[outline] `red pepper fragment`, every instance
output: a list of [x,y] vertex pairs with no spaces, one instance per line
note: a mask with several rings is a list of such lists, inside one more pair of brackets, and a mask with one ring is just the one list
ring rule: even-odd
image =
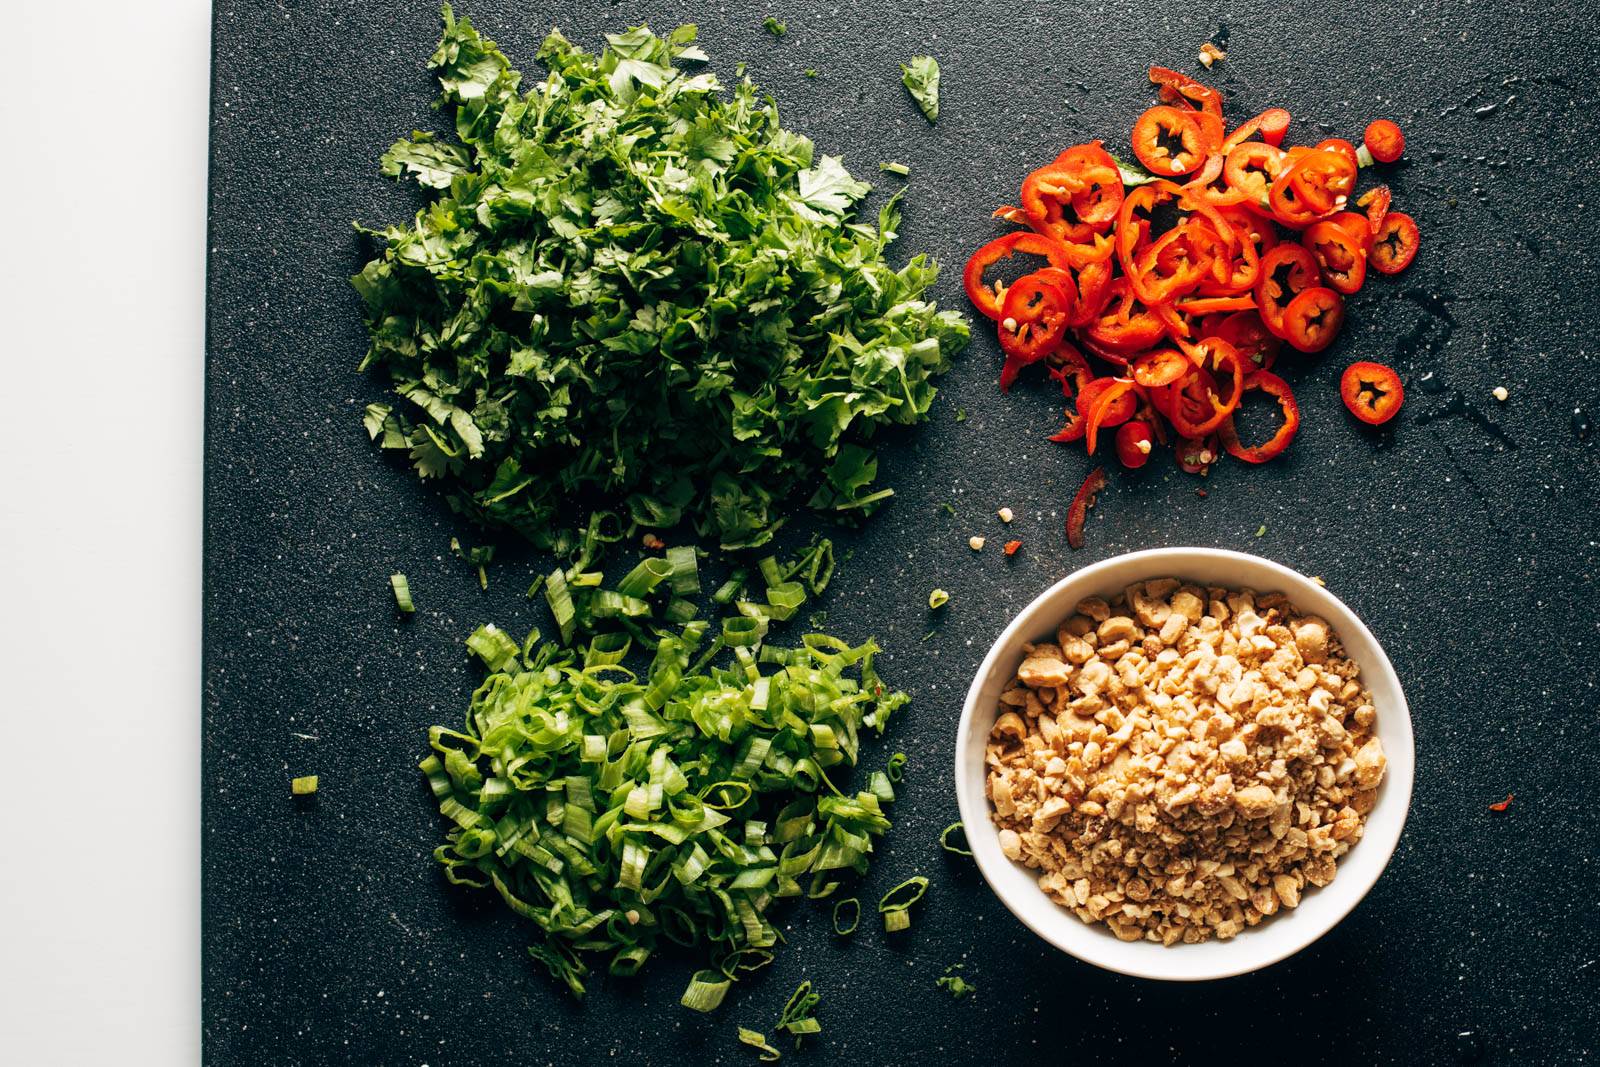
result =
[[1023,543],[1019,540],[1013,540],[1007,542],[1004,546],[1003,551],[1006,556],[1014,556],[1021,547]]
[[1508,809],[1514,798],[1514,794],[1508,793],[1504,800],[1488,805],[1489,810],[1496,812],[1503,812]]
[[1070,505],[1066,522],[1066,532],[1069,546],[1075,550],[1083,547],[1084,525],[1088,509],[1094,505],[1097,493],[1107,486],[1107,478],[1103,467],[1096,467],[1085,479],[1075,495]]

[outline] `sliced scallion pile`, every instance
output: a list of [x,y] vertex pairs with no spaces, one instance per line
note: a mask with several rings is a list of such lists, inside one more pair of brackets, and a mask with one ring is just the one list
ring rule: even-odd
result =
[[433,727],[423,770],[451,829],[436,855],[451,882],[492,889],[545,934],[529,952],[581,996],[590,953],[604,954],[611,974],[633,975],[664,942],[700,946],[714,965],[696,974],[681,1002],[696,1011],[716,1008],[737,976],[766,964],[780,938],[766,914],[780,897],[831,895],[846,871],[865,872],[874,841],[891,825],[884,808],[895,796],[887,773],[874,771],[856,793],[841,791],[867,727],[880,731],[907,697],[884,689],[872,667],[876,647],[810,632],[789,649],[766,643],[770,622],[790,617],[832,572],[831,544],[816,541],[797,561],[761,560],[757,569],[766,586],[758,598],[745,588],[728,596],[734,609],[717,629],[697,615],[692,598],[701,588],[694,550],[684,547],[644,560],[611,586],[591,566],[598,547],[611,536],[597,519],[575,565],[549,574],[544,587],[562,639],[541,643],[536,633],[520,644],[494,625],[481,626],[466,642],[491,673],[475,693],[463,728]]

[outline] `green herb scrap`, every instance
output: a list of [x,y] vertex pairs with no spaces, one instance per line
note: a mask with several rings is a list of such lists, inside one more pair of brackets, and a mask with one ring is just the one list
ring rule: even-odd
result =
[[[746,589],[719,627],[691,616],[701,584],[692,547],[644,559],[612,586],[587,565],[606,535],[599,520],[587,532],[578,563],[548,575],[546,590],[563,636],[541,644],[537,631],[520,644],[494,625],[481,626],[466,642],[491,673],[474,694],[462,728],[431,727],[431,753],[420,765],[451,829],[435,855],[450,882],[492,890],[545,934],[529,951],[576,994],[584,993],[588,953],[606,953],[610,974],[633,975],[665,941],[709,949],[713,967],[696,973],[682,997],[685,1007],[708,1012],[721,1003],[734,979],[769,962],[780,938],[766,914],[778,898],[833,894],[846,871],[865,872],[875,840],[891,826],[884,809],[895,797],[886,774],[875,770],[854,794],[845,790],[865,729],[880,732],[908,697],[886,689],[872,666],[877,647],[810,632],[793,648],[767,642],[770,624],[790,617],[827,579],[831,547],[819,540],[789,564],[763,559],[756,569],[767,586],[759,598]],[[813,1024],[786,1015],[782,1028],[799,1035]]]
[[785,23],[781,22],[772,16],[767,16],[764,20],[763,27],[768,33],[775,37],[779,37],[784,36],[787,32],[787,28]]
[[918,255],[897,271],[884,260],[899,223],[899,198],[885,202],[874,224],[853,218],[869,188],[805,137],[780,126],[776,107],[747,79],[727,91],[713,72],[682,70],[675,62],[706,60],[689,25],[660,38],[643,27],[607,36],[605,49],[592,55],[552,32],[538,53],[549,73],[526,89],[503,53],[446,5],[443,37],[431,60],[455,135],[412,134],[382,156],[383,174],[415,180],[433,197],[410,224],[367,230],[384,248],[352,281],[364,299],[371,344],[362,365],[391,386],[394,398],[368,406],[362,421],[378,446],[406,454],[423,480],[439,483],[453,508],[480,523],[518,531],[540,547],[569,551],[591,509],[609,504],[643,527],[670,527],[683,520],[728,548],[763,545],[781,523],[780,505],[797,497],[839,517],[868,514],[893,492],[876,484],[875,430],[925,420],[935,392],[932,381],[968,339],[965,320],[922,299],[937,267]]
[[957,972],[964,969],[964,965],[958,963],[946,968],[943,976],[936,979],[936,984],[945,989],[955,999],[960,999],[975,992],[977,987],[960,976]]
[[933,123],[938,119],[939,109],[940,68],[936,60],[932,56],[918,55],[902,66],[902,81],[929,122]]

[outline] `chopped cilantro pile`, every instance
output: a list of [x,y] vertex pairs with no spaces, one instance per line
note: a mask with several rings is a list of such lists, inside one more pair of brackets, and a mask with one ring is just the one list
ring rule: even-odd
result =
[[[725,586],[712,599],[733,609],[717,628],[695,615],[701,584],[692,548],[645,559],[612,586],[589,567],[602,535],[598,522],[589,529],[579,562],[550,576],[545,588],[564,636],[541,645],[536,631],[520,644],[494,625],[481,627],[466,642],[491,672],[474,695],[462,729],[433,726],[423,770],[451,829],[436,855],[451,882],[491,889],[543,932],[529,951],[576,994],[584,993],[590,953],[604,954],[610,974],[632,975],[667,941],[708,952],[712,967],[696,972],[682,1003],[705,1012],[721,1003],[733,979],[770,961],[780,937],[766,913],[780,897],[830,897],[847,871],[865,872],[875,839],[891,826],[884,809],[895,797],[888,773],[874,770],[855,792],[847,784],[864,729],[882,730],[907,696],[886,690],[873,669],[874,643],[853,646],[817,632],[786,649],[767,642],[768,629],[826,584],[832,556],[820,541],[787,566],[768,558],[757,568],[767,587],[759,598]],[[785,1012],[797,1036],[816,1027]]]
[[604,51],[591,55],[552,32],[538,54],[550,73],[527,89],[500,50],[445,5],[443,38],[430,61],[455,124],[454,138],[416,132],[383,155],[383,173],[414,180],[433,194],[410,225],[369,230],[385,247],[353,280],[366,303],[371,344],[362,366],[390,382],[396,398],[367,408],[366,429],[383,448],[405,451],[422,479],[439,481],[454,508],[482,524],[516,530],[541,547],[569,550],[592,509],[611,505],[643,526],[668,527],[685,520],[729,549],[764,544],[779,524],[780,504],[797,497],[826,512],[866,515],[893,491],[878,487],[871,439],[880,426],[924,420],[935,392],[931,382],[968,338],[962,317],[921,299],[937,268],[920,255],[896,271],[883,258],[898,223],[897,198],[884,205],[874,226],[851,218],[870,187],[780,123],[775,106],[747,79],[729,91],[706,69],[691,25],[659,38],[643,27],[607,36]]

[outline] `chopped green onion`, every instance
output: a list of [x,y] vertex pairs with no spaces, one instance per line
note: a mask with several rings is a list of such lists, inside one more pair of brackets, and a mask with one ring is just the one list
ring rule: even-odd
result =
[[888,759],[886,767],[886,773],[891,783],[897,784],[902,780],[904,767],[908,758],[905,752],[896,752]]
[[[858,898],[851,897],[840,900],[834,906],[832,917],[833,928],[836,935],[847,936],[855,932],[859,924],[861,907]],[[841,911],[848,909],[849,920],[848,925],[841,925]]]
[[465,643],[470,650],[475,653],[491,672],[505,671],[515,663],[522,651],[517,643],[491,622],[481,626],[466,639]]
[[[973,855],[967,845],[963,822],[957,821],[946,827],[939,835],[939,842],[942,849],[955,854],[969,857]],[[952,844],[950,840],[952,833],[961,830],[961,844]]]
[[954,999],[960,999],[975,992],[977,987],[954,972],[964,969],[964,965],[958,963],[946,968],[943,976],[935,980],[937,985],[947,990]]
[[755,1048],[761,1052],[760,1062],[775,1062],[781,1059],[781,1052],[767,1043],[766,1037],[763,1033],[740,1026],[738,1030],[738,1038],[740,1042]]
[[958,406],[955,412],[955,421],[959,423],[966,421],[967,417],[966,408]]
[[763,23],[764,29],[770,34],[775,37],[780,37],[786,34],[787,30],[786,25],[775,18],[771,16],[767,16]]
[[820,1022],[813,1017],[821,996],[812,991],[812,983],[808,980],[801,982],[786,1004],[775,1029],[795,1035],[798,1050],[801,1036],[822,1032]]
[[928,599],[928,605],[930,609],[936,610],[941,608],[949,602],[950,596],[948,592],[942,589],[936,588],[930,592]]
[[407,577],[402,573],[395,573],[390,576],[390,583],[398,610],[406,614],[414,613],[415,609],[409,588]]
[[681,1006],[700,1012],[710,1012],[721,1004],[731,986],[731,979],[716,971],[700,970],[695,972],[680,1001]]
[[883,916],[886,931],[893,932],[909,928],[910,924],[909,908],[923,897],[929,885],[929,880],[923,876],[913,876],[890,890],[880,899],[878,910]]
[[884,162],[880,164],[880,171],[897,175],[903,177],[908,176],[910,172],[910,168],[904,164],[896,162]]
[[291,794],[297,796],[316,794],[318,787],[319,779],[317,775],[295,777],[291,782]]
[[1375,165],[1376,160],[1364,143],[1356,147],[1356,158],[1359,170]]

